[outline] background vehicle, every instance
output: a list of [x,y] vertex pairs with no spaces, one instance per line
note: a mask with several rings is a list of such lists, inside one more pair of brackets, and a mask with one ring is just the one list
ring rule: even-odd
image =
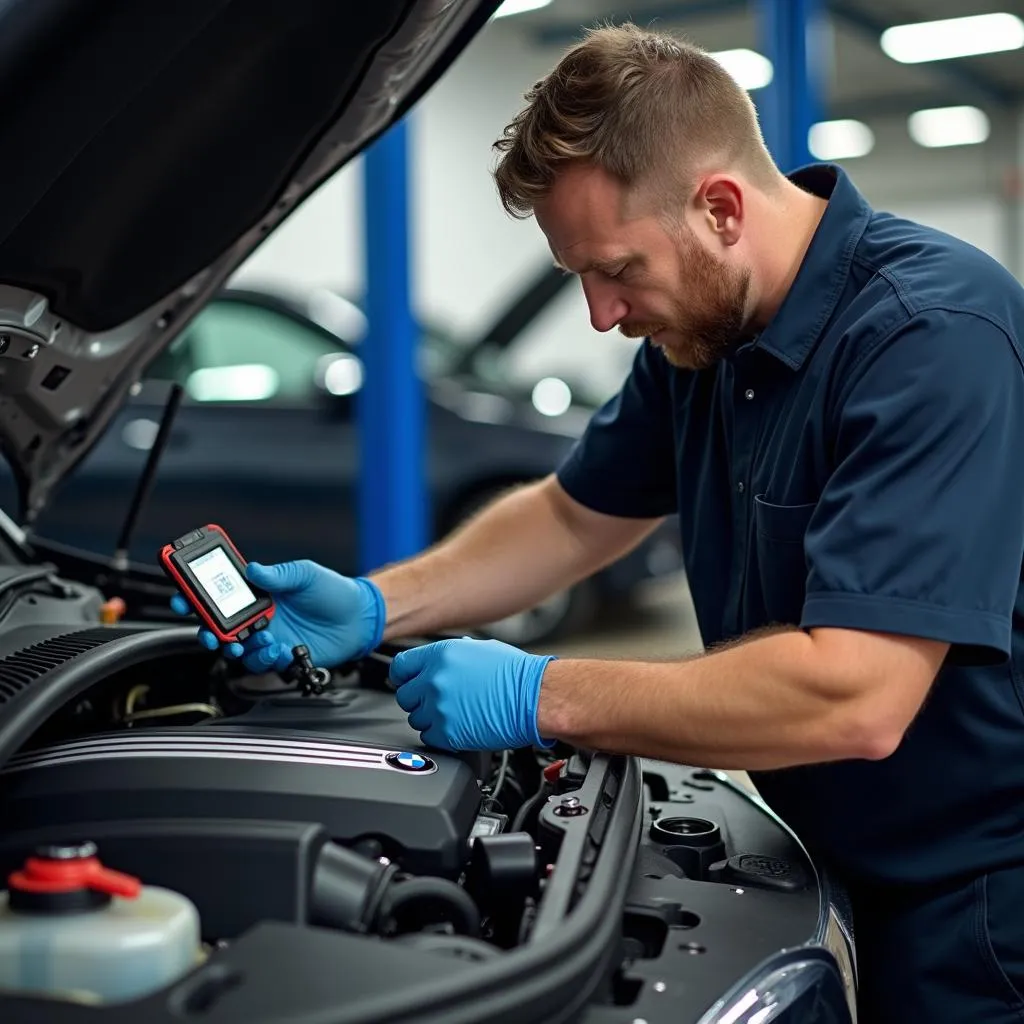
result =
[[[247,556],[266,562],[308,557],[347,573],[357,572],[356,488],[359,474],[356,402],[363,374],[358,348],[365,325],[358,307],[331,293],[291,297],[253,290],[223,290],[146,373],[141,388],[116,415],[103,438],[65,482],[33,527],[40,536],[89,551],[113,553],[121,523],[111,508],[126,508],[156,434],[170,381],[186,388],[151,499],[142,516],[129,553],[135,560],[155,563],[155,553],[165,541],[201,521],[227,522]],[[547,270],[524,290],[478,340],[464,344],[437,327],[423,329],[421,351],[427,387],[427,467],[434,537],[440,537],[509,487],[544,476],[559,464],[595,406],[574,401],[568,384],[554,377],[514,386],[500,372],[501,356],[568,278]],[[673,520],[616,564],[527,611],[487,626],[487,632],[514,644],[535,644],[586,627],[601,606],[628,601],[640,581],[681,569],[677,526]],[[8,472],[0,474],[0,507],[15,507],[14,481]]]

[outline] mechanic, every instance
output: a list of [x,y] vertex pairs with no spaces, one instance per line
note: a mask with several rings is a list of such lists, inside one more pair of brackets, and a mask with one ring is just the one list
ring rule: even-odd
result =
[[294,642],[307,643],[317,664],[338,664],[373,648],[382,639],[495,621],[581,579],[634,548],[668,513],[679,513],[688,578],[707,654],[677,661],[551,659],[492,641],[452,639],[417,647],[393,660],[398,702],[426,744],[442,748],[500,749],[561,740],[579,746],[711,767],[748,769],[763,797],[851,890],[860,967],[861,1022],[991,1022],[1024,1020],[1024,655],[1022,563],[1024,556],[1024,370],[1024,288],[994,261],[958,239],[872,209],[840,168],[819,164],[783,177],[765,148],[750,98],[707,53],[668,36],[627,26],[593,31],[535,86],[500,140],[496,180],[502,203],[516,217],[536,216],[557,264],[580,277],[594,328],[643,340],[622,391],[594,416],[584,436],[554,476],[503,497],[448,539],[417,557],[355,581],[305,561],[250,567],[250,579],[275,593],[280,609],[271,629],[228,651],[257,671],[286,665]]

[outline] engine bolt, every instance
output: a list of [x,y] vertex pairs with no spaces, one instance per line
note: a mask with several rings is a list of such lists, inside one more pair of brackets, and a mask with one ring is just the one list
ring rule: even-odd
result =
[[561,798],[559,806],[555,809],[555,813],[561,816],[579,816],[587,813],[589,809],[582,805],[578,797],[572,796],[565,796]]

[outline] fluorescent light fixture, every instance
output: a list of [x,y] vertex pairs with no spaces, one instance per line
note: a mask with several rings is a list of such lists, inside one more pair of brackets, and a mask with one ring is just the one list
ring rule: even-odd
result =
[[874,133],[867,125],[859,121],[850,119],[841,119],[815,123],[810,129],[808,135],[808,146],[812,154],[817,159],[827,161],[858,158],[867,155],[873,149],[875,141]]
[[506,0],[492,16],[492,20],[498,18],[510,16],[523,13],[541,8],[549,5],[552,0]]
[[771,61],[760,53],[747,49],[734,49],[710,54],[723,66],[742,88],[751,91],[768,86],[773,78],[773,66]]
[[923,147],[934,148],[978,144],[987,140],[990,132],[990,122],[985,112],[971,105],[919,110],[908,117],[908,131],[912,140]]
[[1010,13],[994,13],[895,26],[882,33],[880,40],[881,49],[891,58],[901,63],[921,63],[1016,49],[1024,47],[1024,21]]

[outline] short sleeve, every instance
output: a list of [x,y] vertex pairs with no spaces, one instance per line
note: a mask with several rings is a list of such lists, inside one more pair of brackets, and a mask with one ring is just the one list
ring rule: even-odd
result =
[[569,495],[585,506],[605,514],[639,518],[668,515],[676,510],[676,480],[672,413],[667,364],[662,354],[645,341],[638,349],[631,371],[621,390],[593,415],[584,433],[557,471],[558,480]]
[[919,314],[875,348],[840,383],[834,438],[835,466],[810,521],[805,541],[809,572],[801,625],[858,628],[943,640],[951,643],[953,661],[995,663],[1010,655],[1011,627],[1024,553],[1024,373],[1013,345],[1000,327],[972,314],[933,311]]

